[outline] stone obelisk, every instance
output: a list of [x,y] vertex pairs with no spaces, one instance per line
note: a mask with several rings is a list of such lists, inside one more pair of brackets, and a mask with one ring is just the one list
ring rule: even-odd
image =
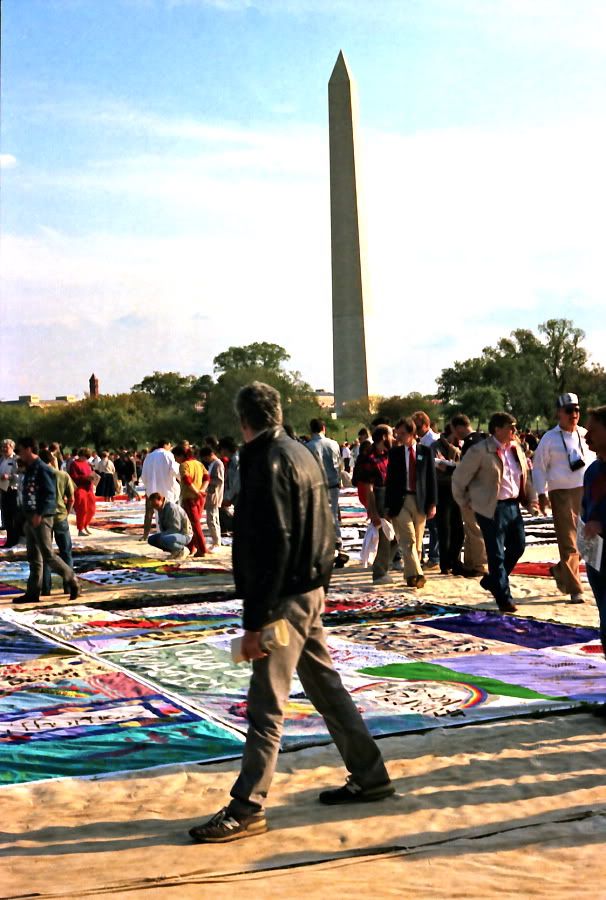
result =
[[341,416],[348,401],[367,400],[368,390],[364,313],[364,285],[366,278],[365,246],[362,240],[356,166],[356,138],[358,111],[356,87],[342,52],[340,52],[328,84],[329,111],[332,283],[333,351],[335,406],[336,414]]

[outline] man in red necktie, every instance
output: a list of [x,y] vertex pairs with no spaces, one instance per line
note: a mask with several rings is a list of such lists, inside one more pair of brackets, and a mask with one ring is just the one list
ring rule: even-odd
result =
[[431,449],[416,442],[416,425],[410,417],[397,421],[394,431],[396,443],[389,453],[385,491],[385,506],[391,520],[403,553],[404,575],[408,587],[421,588],[426,584],[420,561],[423,536],[427,519],[432,519],[436,513],[437,486],[433,453]]

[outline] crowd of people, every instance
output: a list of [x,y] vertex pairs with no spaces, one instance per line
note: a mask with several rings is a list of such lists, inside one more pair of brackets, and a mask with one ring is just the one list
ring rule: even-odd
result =
[[[606,523],[606,405],[587,411],[587,428],[581,427],[579,398],[571,392],[556,398],[556,425],[539,438],[518,433],[514,416],[504,411],[492,414],[486,433],[475,430],[466,414],[456,414],[438,434],[424,410],[394,422],[376,421],[346,450],[326,435],[326,424],[318,418],[310,422],[310,436],[297,437],[283,422],[279,395],[272,387],[256,382],[241,389],[235,401],[244,443],[209,437],[198,450],[184,440],[175,446],[162,439],[150,453],[93,453],[82,447],[71,457],[55,445],[40,447],[32,437],[3,441],[0,462],[0,496],[6,544],[13,547],[25,535],[30,572],[26,593],[18,602],[34,602],[50,590],[50,572],[59,574],[72,600],[82,591],[73,571],[68,516],[74,508],[79,535],[87,535],[98,497],[114,497],[118,483],[134,487],[140,478],[146,501],[143,540],[179,559],[218,550],[222,531],[233,531],[233,568],[237,594],[243,601],[242,657],[253,664],[247,704],[249,727],[241,768],[227,806],[189,831],[193,840],[204,843],[223,843],[266,831],[264,803],[271,784],[280,742],[284,705],[295,669],[308,697],[322,715],[350,773],[343,786],[320,793],[320,802],[330,805],[377,801],[390,796],[394,790],[379,750],[331,662],[320,618],[333,566],[345,564],[339,521],[339,488],[353,482],[379,539],[371,574],[376,585],[391,583],[393,570],[402,571],[407,589],[423,589],[427,570],[439,569],[443,575],[477,577],[503,613],[515,612],[509,577],[526,546],[521,506],[536,514],[552,509],[560,560],[550,570],[557,586],[574,603],[583,602],[579,543],[599,612],[601,642],[606,656],[606,555],[602,552]],[[269,652],[261,639],[269,623],[284,621],[289,640]],[[422,560],[425,524],[435,522],[427,560]],[[202,508],[206,509],[210,548],[201,527]]]
[[[466,414],[456,413],[439,433],[426,412],[421,410],[392,424],[379,418],[360,430],[356,441],[340,444],[326,435],[326,423],[317,417],[310,421],[310,434],[298,436],[286,426],[286,434],[308,447],[324,473],[335,532],[335,566],[343,566],[349,558],[342,548],[338,499],[342,484],[354,484],[371,524],[378,529],[378,547],[372,566],[372,581],[377,585],[392,583],[394,571],[401,571],[407,588],[423,589],[428,572],[478,578],[503,613],[516,611],[508,578],[525,549],[525,533],[520,508],[545,516],[551,506],[560,559],[550,570],[559,589],[573,603],[584,602],[577,537],[585,477],[596,457],[594,445],[581,423],[578,395],[569,393],[556,398],[556,425],[541,436],[517,431],[515,418],[508,412],[494,413],[486,432],[475,430]],[[146,506],[142,539],[179,560],[219,551],[222,534],[230,533],[240,485],[238,442],[230,436],[219,439],[209,434],[198,449],[185,440],[174,446],[167,438],[151,450],[90,451],[86,446],[70,454],[55,443],[38,447],[32,439],[25,440],[55,474],[56,502],[53,530],[62,560],[71,567],[71,543],[66,518],[73,507],[79,537],[89,534],[98,499],[110,500],[118,494],[134,500],[144,494]],[[27,531],[27,499],[22,491],[28,466],[12,440],[4,440],[0,460],[0,505],[7,547],[14,546]],[[44,562],[40,592],[45,595],[50,582],[49,561]],[[427,528],[429,539],[427,558],[423,558],[423,536]],[[200,523],[205,510],[209,544]],[[602,407],[590,414],[590,420],[599,421]],[[26,599],[37,598],[33,586]],[[600,478],[591,490],[601,491]],[[151,534],[154,513],[157,531]]]

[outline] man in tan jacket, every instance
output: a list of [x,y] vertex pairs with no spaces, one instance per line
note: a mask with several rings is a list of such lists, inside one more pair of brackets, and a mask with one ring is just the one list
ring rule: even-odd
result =
[[480,581],[481,586],[492,593],[501,612],[516,612],[512,599],[508,576],[525,550],[525,534],[519,503],[527,504],[525,489],[528,473],[525,455],[515,436],[516,421],[509,413],[500,412],[493,415],[489,423],[489,437],[471,447],[456,468],[452,481],[453,496],[460,506],[472,509],[482,532],[487,552],[488,572]]

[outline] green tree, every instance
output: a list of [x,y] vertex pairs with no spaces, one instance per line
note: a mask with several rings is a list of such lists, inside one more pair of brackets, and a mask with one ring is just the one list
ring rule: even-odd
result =
[[321,416],[322,412],[311,387],[300,379],[296,373],[281,372],[271,369],[258,367],[235,369],[225,372],[218,379],[209,397],[207,411],[207,419],[209,432],[220,435],[230,434],[237,438],[239,434],[239,424],[234,407],[234,399],[239,389],[246,384],[256,380],[269,384],[276,388],[281,396],[284,420],[298,432],[306,433],[309,429],[309,420],[314,417]]
[[500,339],[494,347],[485,347],[481,356],[459,362],[443,370],[438,379],[438,395],[449,407],[460,409],[471,415],[470,408],[474,407],[478,412],[494,399],[495,405],[513,412],[524,427],[535,424],[538,418],[552,418],[557,395],[567,390],[597,397],[603,388],[603,369],[587,366],[588,354],[581,345],[585,335],[569,319],[551,319],[538,326],[538,336],[528,329],[515,329],[508,337]]
[[192,375],[185,376],[175,372],[162,372],[156,371],[151,375],[144,377],[141,382],[134,385],[131,390],[137,393],[145,393],[151,395],[160,403],[166,405],[178,405],[184,403],[194,403],[205,400],[208,393],[212,388],[213,380],[211,376],[207,375],[198,376]]
[[551,319],[539,326],[539,331],[546,337],[544,342],[546,351],[545,363],[551,382],[552,393],[556,396],[569,390],[573,390],[579,375],[586,366],[588,358],[587,351],[580,345],[586,336],[582,330],[575,327],[572,321],[568,319]]
[[258,369],[266,369],[272,371],[282,371],[285,363],[291,358],[284,348],[276,344],[265,342],[255,342],[242,347],[231,347],[216,356],[213,361],[214,371],[220,374],[235,370]]
[[421,410],[427,412],[432,422],[440,419],[442,410],[440,405],[436,405],[435,400],[431,395],[427,395],[417,392],[412,392],[403,396],[396,395],[380,398],[376,408],[375,416],[388,420],[393,425],[399,418],[409,417],[415,412]]

